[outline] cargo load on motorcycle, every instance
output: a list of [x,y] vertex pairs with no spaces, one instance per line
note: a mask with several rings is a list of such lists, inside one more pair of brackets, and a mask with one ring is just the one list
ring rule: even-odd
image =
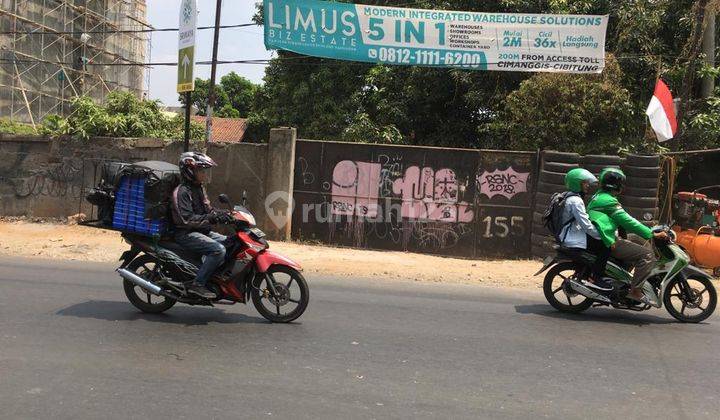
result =
[[180,184],[180,173],[177,165],[159,161],[146,161],[136,163],[108,162],[101,166],[99,184],[91,190],[86,199],[97,208],[97,218],[89,223],[94,226],[147,236],[163,236],[171,227],[171,202],[172,192]]

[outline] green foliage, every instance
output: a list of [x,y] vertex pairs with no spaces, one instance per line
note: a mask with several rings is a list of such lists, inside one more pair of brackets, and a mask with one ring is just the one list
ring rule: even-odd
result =
[[368,142],[386,144],[397,144],[402,143],[402,135],[398,129],[392,125],[380,126],[371,120],[367,114],[362,113],[357,115],[353,121],[348,126],[343,133],[342,140],[353,142]]
[[[657,142],[653,137],[649,137],[647,142],[642,143],[633,143],[622,145],[617,151],[617,155],[626,156],[631,154],[640,155],[665,154],[672,150]],[[653,136],[655,135],[649,132],[649,135]]]
[[223,107],[235,110],[238,116],[244,118],[251,112],[254,99],[258,86],[247,79],[233,72],[221,77],[220,85],[221,89],[228,95],[228,102]]
[[614,60],[610,59],[602,75],[566,75],[550,73],[538,74],[523,82],[517,90],[509,95],[498,120],[487,125],[486,129],[490,131],[495,141],[494,147],[527,150],[545,149],[572,150],[581,153],[591,153],[595,152],[614,153],[631,139],[642,140],[642,131],[634,130],[633,111],[629,92],[621,86],[622,72]]
[[[91,99],[87,97],[79,97],[74,99],[72,105],[73,110],[69,117],[65,118],[55,115],[48,116],[43,124],[42,133],[56,136],[67,135],[86,140],[95,137],[146,137],[168,139],[178,139],[183,138],[184,128],[184,116],[167,117],[160,109],[159,102],[155,101],[139,100],[130,92],[114,91],[109,94],[105,106],[98,105]],[[191,122],[191,138],[198,140],[204,138],[204,128],[199,124]]]
[[41,134],[45,135],[56,136],[61,136],[70,135],[71,131],[70,125],[68,120],[59,115],[53,114],[46,117],[40,129]]
[[248,116],[247,123],[247,128],[244,136],[243,141],[248,142],[260,143],[267,140],[271,126],[270,121],[261,113],[253,112]]
[[29,135],[36,134],[35,130],[33,129],[32,125],[20,123],[4,118],[0,118],[0,134],[6,134]]
[[687,150],[717,147],[720,145],[720,91],[716,91],[714,96],[705,101],[700,108],[696,109],[690,116],[690,120],[689,127],[685,134],[685,138],[684,142]]
[[[257,93],[259,86],[233,72],[221,77],[220,83],[216,85],[215,91],[216,95],[216,101],[214,109],[214,115],[223,118],[246,118],[253,109],[254,99]],[[197,114],[202,116],[206,115],[209,93],[210,81],[199,78],[195,80],[195,90],[191,94],[191,103],[197,110]],[[185,95],[180,95],[179,100],[185,106]]]

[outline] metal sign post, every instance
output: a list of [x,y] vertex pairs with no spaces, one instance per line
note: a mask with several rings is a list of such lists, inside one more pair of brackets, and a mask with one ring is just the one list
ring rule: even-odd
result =
[[197,5],[196,0],[182,0],[180,5],[179,24],[178,61],[178,72],[177,93],[185,93],[185,122],[184,145],[184,151],[189,151],[190,129],[191,92],[195,90],[194,79],[195,51],[195,41],[197,29]]

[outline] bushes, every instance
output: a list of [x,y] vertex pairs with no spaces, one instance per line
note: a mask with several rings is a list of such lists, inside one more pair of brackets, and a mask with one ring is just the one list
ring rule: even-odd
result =
[[605,71],[600,75],[575,75],[540,73],[521,83],[520,88],[509,95],[498,119],[484,127],[499,144],[492,145],[497,148],[523,150],[549,149],[587,153],[616,153],[622,146],[628,146],[629,139],[643,140],[642,132],[637,132],[642,116],[635,115],[629,92],[622,85],[622,73],[616,61],[609,57]]
[[0,118],[0,134],[7,134],[30,135],[36,134],[36,133],[32,126],[28,124],[24,124],[15,122],[4,118]]
[[[98,105],[91,99],[87,97],[79,97],[74,99],[72,104],[73,112],[66,118],[56,115],[49,116],[44,122],[41,130],[43,134],[58,136],[67,135],[86,140],[92,137],[145,137],[169,139],[182,139],[184,132],[184,116],[169,116],[162,112],[158,101],[139,100],[132,94],[128,92],[114,91],[109,94],[105,106]],[[204,138],[204,127],[196,123],[191,123],[191,139],[198,140]]]

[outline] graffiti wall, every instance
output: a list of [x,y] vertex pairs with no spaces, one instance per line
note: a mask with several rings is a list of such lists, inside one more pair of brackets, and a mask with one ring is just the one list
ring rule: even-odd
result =
[[309,141],[301,140],[297,142],[294,188],[295,207],[292,226],[293,238],[363,248],[398,250],[470,257],[496,256],[513,257],[528,257],[530,252],[531,211],[537,158],[535,153],[483,151]]
[[[0,153],[4,158],[0,163],[0,216],[65,217],[82,212],[92,219],[94,209],[84,198],[90,188],[97,184],[103,163],[110,161],[132,162],[150,160],[176,162],[182,150],[182,143],[166,143],[162,140],[146,139],[92,139],[88,142],[15,136],[0,136]],[[267,145],[234,144],[230,145],[211,145],[208,152],[220,165],[208,190],[214,200],[219,193],[226,193],[235,200],[241,200],[243,190],[247,192],[248,207],[258,215],[263,215],[265,194],[264,187]]]

